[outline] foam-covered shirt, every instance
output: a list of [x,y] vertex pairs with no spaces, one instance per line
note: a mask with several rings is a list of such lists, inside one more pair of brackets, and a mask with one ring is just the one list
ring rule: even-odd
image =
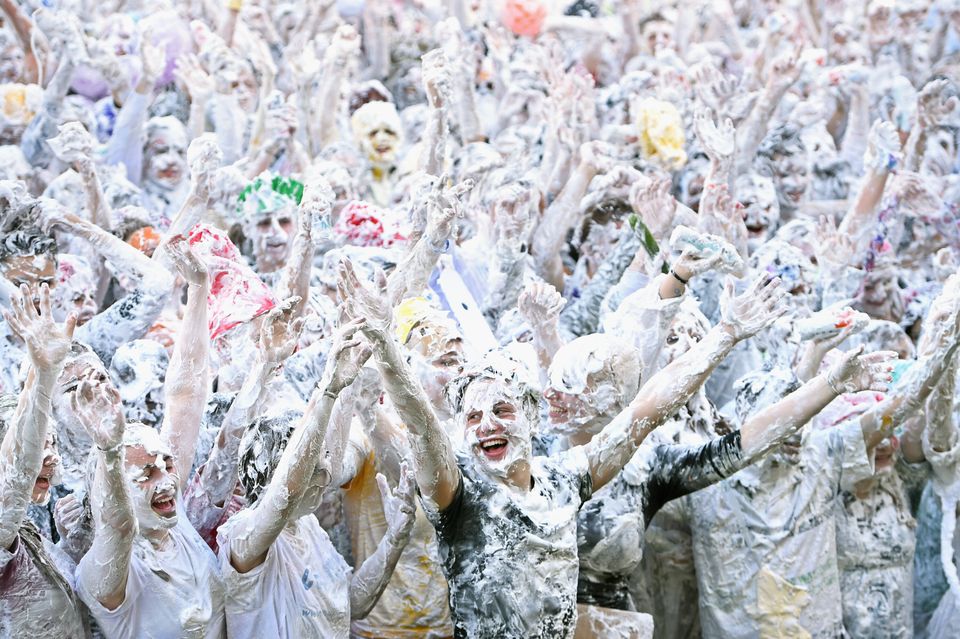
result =
[[451,609],[456,637],[462,639],[559,639],[572,638],[576,624],[577,554],[577,512],[592,493],[592,482],[585,452],[578,447],[554,457],[534,457],[531,463],[532,488],[527,494],[515,492],[487,477],[466,456],[457,457],[462,479],[453,500],[444,511],[427,513],[437,531],[441,558],[450,588]]

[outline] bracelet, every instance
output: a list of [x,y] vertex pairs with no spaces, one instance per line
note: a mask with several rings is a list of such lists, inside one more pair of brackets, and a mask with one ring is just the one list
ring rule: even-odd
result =
[[839,396],[844,394],[844,392],[838,389],[835,385],[829,374],[826,377],[826,381],[829,387],[833,392]]
[[683,285],[687,285],[689,281],[689,279],[685,279],[681,278],[671,267],[669,274]]
[[123,445],[122,443],[116,445],[109,448],[103,448],[98,445],[95,446],[100,452],[107,453],[117,453]]
[[432,250],[435,254],[441,254],[445,253],[449,250],[450,246],[450,239],[446,239],[439,247],[431,243],[430,245]]
[[338,396],[338,393],[333,392],[328,388],[324,390],[323,395],[334,400],[336,400]]

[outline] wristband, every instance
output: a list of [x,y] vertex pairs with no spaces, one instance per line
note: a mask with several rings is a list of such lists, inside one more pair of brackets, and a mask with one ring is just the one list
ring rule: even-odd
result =
[[671,268],[669,272],[670,275],[682,284],[687,285],[689,281],[689,279],[684,279],[677,275],[675,271]]
[[324,390],[323,395],[334,400],[336,400],[338,396],[338,394],[333,392],[328,388]]

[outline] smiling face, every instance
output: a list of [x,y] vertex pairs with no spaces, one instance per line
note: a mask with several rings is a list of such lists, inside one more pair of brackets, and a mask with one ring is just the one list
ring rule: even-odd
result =
[[500,380],[480,378],[475,380],[465,389],[462,402],[463,410],[457,418],[464,431],[464,448],[485,472],[501,480],[513,479],[522,473],[528,471],[532,453],[532,426],[529,413],[515,390]]
[[780,217],[780,208],[776,189],[771,178],[755,173],[738,176],[736,183],[736,191],[740,202],[743,206],[744,221],[748,232],[748,242],[752,249],[767,239],[769,233],[775,229]]
[[31,497],[32,503],[39,505],[46,505],[49,500],[49,488],[57,483],[56,477],[60,462],[60,458],[54,433],[48,431],[44,446],[42,466],[34,485]]
[[392,166],[396,163],[398,151],[402,141],[402,124],[395,107],[392,103],[378,101],[366,103],[357,110],[350,119],[355,139],[371,163],[377,168],[387,168]]
[[285,207],[278,211],[269,211],[260,213],[244,224],[244,233],[251,240],[257,271],[261,273],[269,273],[279,270],[285,265],[290,252],[291,243],[295,233],[296,214],[292,207]]
[[124,437],[125,451],[125,474],[130,498],[142,534],[167,530],[175,526],[178,518],[177,509],[179,479],[172,454],[162,442],[156,430],[141,424],[128,424]]
[[66,254],[61,254],[59,258],[58,273],[58,285],[51,290],[51,305],[54,312],[54,319],[59,322],[65,321],[68,314],[72,312],[77,314],[77,326],[82,326],[91,320],[97,313],[97,305],[94,295],[96,288],[93,273],[86,260],[78,256]]
[[167,191],[174,190],[180,185],[187,173],[187,163],[186,159],[187,145],[186,133],[182,124],[173,117],[153,118],[148,125],[147,141],[144,152],[144,180],[146,186]]
[[24,66],[24,57],[23,50],[16,42],[7,44],[0,51],[0,83],[13,83],[18,82],[22,74]]

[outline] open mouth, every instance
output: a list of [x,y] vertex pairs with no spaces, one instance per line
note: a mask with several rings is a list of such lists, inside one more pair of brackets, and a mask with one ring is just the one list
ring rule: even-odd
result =
[[167,517],[172,516],[176,511],[176,507],[175,498],[172,496],[162,496],[154,499],[151,503],[152,509],[159,515]]
[[564,408],[551,404],[550,403],[548,415],[550,420],[556,422],[561,422],[566,420],[568,416],[568,411]]
[[172,166],[159,170],[157,174],[159,178],[166,180],[174,180],[180,178],[180,171],[176,166]]
[[484,455],[490,460],[495,461],[502,459],[506,455],[508,442],[505,438],[493,437],[480,442],[480,447]]
[[36,479],[35,486],[38,488],[45,490],[49,490],[51,485],[50,480],[48,477],[41,476]]

